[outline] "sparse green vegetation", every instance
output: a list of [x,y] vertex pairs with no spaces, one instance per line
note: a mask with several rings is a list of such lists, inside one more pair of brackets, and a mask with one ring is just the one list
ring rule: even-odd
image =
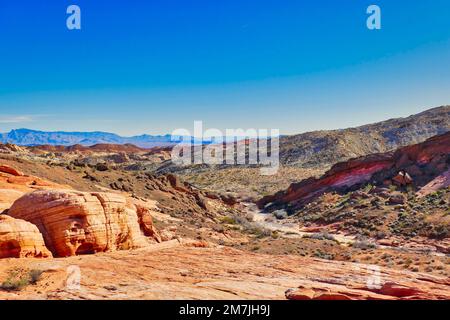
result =
[[237,222],[235,218],[230,216],[224,216],[220,218],[221,223],[226,224],[234,225],[238,223]]
[[302,237],[305,238],[313,239],[317,240],[325,240],[336,241],[335,237],[333,235],[326,233],[328,232],[322,232],[324,233],[319,233],[307,234]]
[[392,185],[389,186],[389,188],[390,192],[394,192],[397,191],[397,187],[396,186],[392,184]]
[[367,240],[356,240],[352,245],[353,248],[359,249],[363,250],[374,249],[377,247],[376,244]]
[[0,285],[0,290],[11,291],[19,291],[31,284],[32,285],[36,284],[41,278],[43,271],[35,269],[30,270],[24,269],[16,268],[9,271],[7,279],[3,281]]
[[318,249],[314,252],[313,256],[321,259],[332,260],[336,259],[335,258],[335,255],[330,253],[323,252],[322,250]]

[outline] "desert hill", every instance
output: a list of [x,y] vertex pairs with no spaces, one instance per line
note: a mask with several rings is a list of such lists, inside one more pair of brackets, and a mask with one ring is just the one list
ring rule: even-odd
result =
[[429,139],[421,143],[401,148],[393,152],[368,155],[336,164],[320,178],[310,178],[293,184],[286,190],[264,197],[257,204],[267,212],[272,212],[279,216],[283,213],[299,221],[306,231],[312,229],[330,232],[340,232],[378,239],[397,237],[410,238],[420,237],[427,238],[442,240],[442,252],[448,253],[448,239],[450,235],[450,132]]
[[259,169],[248,166],[231,167],[226,165],[215,166],[195,165],[181,167],[173,165],[168,161],[158,167],[158,171],[175,173],[192,183],[200,187],[215,190],[230,190],[249,197],[255,197],[272,193],[286,188],[291,184],[308,177],[320,175],[336,163],[371,154],[393,151],[401,147],[422,142],[431,137],[450,131],[450,106],[441,106],[404,118],[398,118],[358,127],[339,130],[327,130],[280,137],[280,158],[281,168],[276,175],[268,177],[260,176]]
[[429,138],[450,131],[450,106],[441,106],[404,118],[397,118],[353,128],[328,131],[319,131],[289,136],[285,136],[280,139],[280,157],[283,164],[292,166],[311,167],[329,166],[348,159],[369,154],[391,151],[403,146],[420,143]]

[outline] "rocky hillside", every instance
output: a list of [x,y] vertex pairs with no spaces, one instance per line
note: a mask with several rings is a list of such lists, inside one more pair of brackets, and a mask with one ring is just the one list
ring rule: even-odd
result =
[[379,238],[390,236],[415,237],[420,236],[438,239],[450,238],[450,168],[450,132],[430,139],[422,143],[401,148],[394,152],[369,155],[336,164],[320,178],[310,178],[293,184],[286,190],[260,199],[257,204],[267,212],[273,212],[277,215],[288,214],[301,220],[306,227],[313,225],[316,230],[318,226],[328,225],[333,230]]
[[404,118],[399,118],[349,129],[326,131],[318,131],[295,135],[282,137],[280,141],[280,152],[281,162],[286,165],[305,167],[316,167],[327,166],[356,157],[369,154],[391,151],[403,146],[419,143],[433,136],[445,133],[450,131],[450,106],[443,106]]
[[442,106],[405,118],[398,118],[354,128],[326,131],[318,131],[289,136],[280,137],[280,161],[282,166],[276,175],[265,178],[260,175],[259,169],[251,166],[234,166],[222,165],[210,166],[206,165],[176,166],[168,160],[156,168],[157,172],[170,172],[175,173],[190,182],[200,187],[215,190],[232,191],[244,198],[252,198],[276,192],[287,188],[289,184],[304,178],[323,173],[336,163],[375,153],[384,153],[405,146],[422,142],[431,137],[450,131],[450,106]]

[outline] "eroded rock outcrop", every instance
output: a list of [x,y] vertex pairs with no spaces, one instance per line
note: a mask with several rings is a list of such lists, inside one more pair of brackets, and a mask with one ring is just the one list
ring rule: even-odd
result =
[[450,169],[445,172],[434,179],[424,186],[416,193],[419,198],[424,197],[428,195],[441,189],[446,188],[450,186]]
[[5,215],[0,215],[0,258],[23,258],[28,257],[45,258],[53,256],[46,247],[42,236],[37,227],[31,223]]
[[62,186],[37,177],[26,175],[19,170],[11,166],[4,164],[0,164],[0,213],[10,208],[13,203],[24,194],[36,190],[42,189],[65,188],[70,188],[68,187]]
[[379,286],[374,287],[362,286],[353,288],[350,286],[342,284],[326,283],[319,283],[314,285],[314,287],[301,286],[295,289],[290,289],[286,291],[286,298],[292,300],[398,300],[402,299],[407,300],[430,299],[436,299],[431,292],[425,292],[415,287],[402,285],[395,282],[387,282]]
[[272,202],[274,209],[288,205],[295,208],[301,206],[317,196],[327,192],[336,191],[347,191],[371,183],[378,185],[396,183],[401,186],[413,184],[417,187],[423,186],[447,170],[450,162],[450,132],[434,137],[422,143],[402,148],[393,153],[375,154],[354,159],[336,164],[320,178],[310,178],[293,184],[286,190],[260,199],[257,204],[261,209]]
[[14,176],[23,176],[23,173],[14,168],[11,167],[6,165],[0,165],[0,172],[10,174]]
[[70,187],[60,185],[38,177],[23,174],[22,172],[15,168],[4,164],[0,164],[0,189],[17,190],[23,192],[29,192],[34,190],[43,189],[48,189],[65,188],[70,189]]
[[42,234],[49,249],[56,256],[68,256],[143,247],[152,241],[159,241],[156,231],[153,227],[149,214],[143,210],[139,210],[122,195],[110,193],[89,193],[66,190],[40,190],[25,195],[16,201],[8,211],[10,216],[28,221],[35,224]]

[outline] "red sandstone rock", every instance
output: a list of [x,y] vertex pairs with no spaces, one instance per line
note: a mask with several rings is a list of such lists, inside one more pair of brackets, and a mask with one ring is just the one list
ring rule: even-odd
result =
[[158,232],[153,223],[153,220],[151,215],[151,211],[148,207],[144,206],[141,204],[135,203],[134,206],[136,207],[136,211],[138,218],[138,222],[144,235],[153,239],[158,242],[164,241],[161,237],[160,233]]
[[[262,208],[269,203],[285,204],[293,202],[300,205],[305,203],[324,193],[336,190],[349,188],[371,182],[375,179],[380,183],[386,180],[392,180],[397,181],[399,171],[404,173],[400,180],[402,185],[411,183],[413,179],[415,183],[422,184],[430,182],[429,172],[449,169],[447,163],[450,153],[450,131],[449,133],[431,138],[422,143],[398,149],[395,153],[375,154],[354,159],[344,162],[335,165],[320,178],[310,178],[297,183],[293,183],[286,191],[282,191],[272,195],[264,197],[257,202],[258,207]],[[444,175],[435,182],[435,186],[448,185],[449,181],[448,173],[444,173]],[[415,168],[408,173],[404,168]],[[412,172],[416,173],[411,177]]]
[[[158,239],[148,218],[141,212],[139,216],[136,207],[130,206],[122,195],[109,193],[86,193],[68,190],[54,190],[50,191],[36,191],[25,195],[16,201],[8,211],[8,215],[34,223],[42,233],[46,243],[55,256],[67,256],[142,247],[146,246],[150,240]],[[155,238],[145,238],[146,234]],[[139,220],[144,227],[142,231]]]
[[402,297],[415,296],[422,294],[423,292],[417,288],[405,286],[394,282],[386,282],[388,283],[384,283],[382,287],[375,291],[381,294],[386,295],[398,297]]
[[44,258],[51,257],[52,255],[45,246],[44,241],[41,234],[36,226],[23,220],[15,219],[6,215],[0,215],[0,258],[22,258],[29,257]]
[[0,165],[0,172],[1,172],[13,175],[14,176],[23,176],[23,173],[9,166],[5,165]]
[[392,178],[393,183],[399,186],[405,186],[409,185],[413,183],[413,180],[409,174],[405,171],[400,171],[396,176]]

